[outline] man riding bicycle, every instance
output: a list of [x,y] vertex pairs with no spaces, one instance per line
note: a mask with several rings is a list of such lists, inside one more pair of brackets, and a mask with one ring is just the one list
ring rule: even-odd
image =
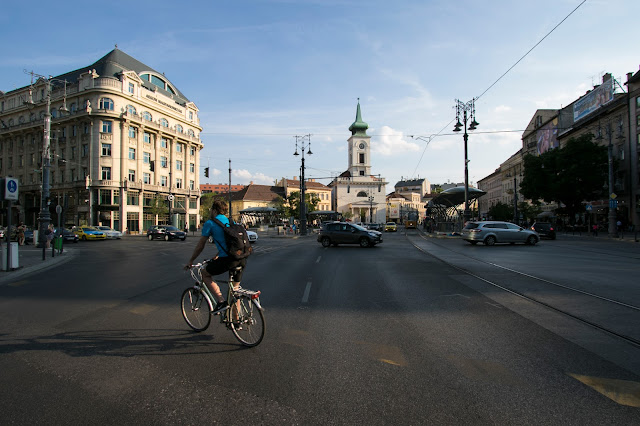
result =
[[[222,227],[214,222],[212,219],[216,219],[225,225],[229,224],[229,219],[224,215],[228,212],[227,204],[220,200],[214,200],[210,212],[210,219],[206,221],[202,229],[201,236],[185,269],[189,269],[195,260],[201,253],[205,247],[209,237],[212,237],[218,250],[218,255],[207,263],[206,269],[202,270],[202,279],[217,300],[217,305],[212,313],[219,313],[229,308],[228,304],[223,296],[219,287],[213,279],[213,276],[225,273],[239,266],[244,269],[246,262],[246,258],[235,260],[229,256]],[[235,275],[238,285],[242,277],[242,269]]]

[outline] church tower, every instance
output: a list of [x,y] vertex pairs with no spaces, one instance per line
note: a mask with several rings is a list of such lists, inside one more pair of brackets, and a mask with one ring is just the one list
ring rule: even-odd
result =
[[353,135],[348,139],[349,147],[349,154],[348,169],[352,177],[371,176],[370,138],[366,132],[369,125],[362,120],[360,105],[358,99],[356,118],[349,128]]

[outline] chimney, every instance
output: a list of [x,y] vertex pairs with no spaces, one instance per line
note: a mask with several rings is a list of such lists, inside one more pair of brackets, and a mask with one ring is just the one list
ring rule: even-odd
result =
[[628,83],[631,79],[633,75],[633,72],[628,72],[627,75],[627,81]]
[[611,79],[612,77],[611,73],[605,73],[602,78],[602,81],[603,83]]

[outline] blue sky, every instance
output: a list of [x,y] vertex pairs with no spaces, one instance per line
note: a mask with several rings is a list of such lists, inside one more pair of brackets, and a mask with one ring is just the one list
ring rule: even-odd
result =
[[[358,97],[372,140],[372,172],[388,179],[387,193],[400,178],[427,178],[431,183],[464,182],[463,135],[451,133],[455,119],[454,99],[466,101],[482,94],[476,103],[478,131],[469,135],[469,179],[473,183],[489,174],[520,148],[522,132],[538,108],[559,108],[567,105],[600,81],[603,73],[608,71],[624,85],[627,72],[638,72],[640,56],[635,45],[640,4],[637,0],[559,0],[423,1],[277,0],[193,1],[114,1],[107,3],[67,1],[64,6],[38,1],[9,3],[0,10],[0,35],[4,45],[0,57],[0,90],[7,91],[30,83],[24,69],[45,75],[56,75],[91,64],[117,46],[123,51],[159,71],[199,107],[203,134],[202,167],[209,165],[213,173],[208,180],[201,175],[201,183],[227,183],[229,158],[232,163],[234,184],[249,183],[272,184],[276,178],[299,176],[300,157],[294,157],[295,135],[311,134],[312,156],[306,156],[306,176],[324,182],[347,169],[348,126],[354,121]],[[576,11],[495,85],[491,85],[578,6]],[[429,145],[408,135],[437,135]]]

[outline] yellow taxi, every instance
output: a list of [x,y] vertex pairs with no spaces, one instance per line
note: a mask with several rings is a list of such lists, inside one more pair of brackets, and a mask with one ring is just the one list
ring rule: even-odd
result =
[[87,226],[83,226],[79,227],[74,227],[73,232],[78,235],[79,239],[84,241],[89,240],[102,240],[106,239],[105,233],[95,228]]
[[385,225],[385,232],[396,232],[397,230],[397,226],[395,222],[387,222]]

